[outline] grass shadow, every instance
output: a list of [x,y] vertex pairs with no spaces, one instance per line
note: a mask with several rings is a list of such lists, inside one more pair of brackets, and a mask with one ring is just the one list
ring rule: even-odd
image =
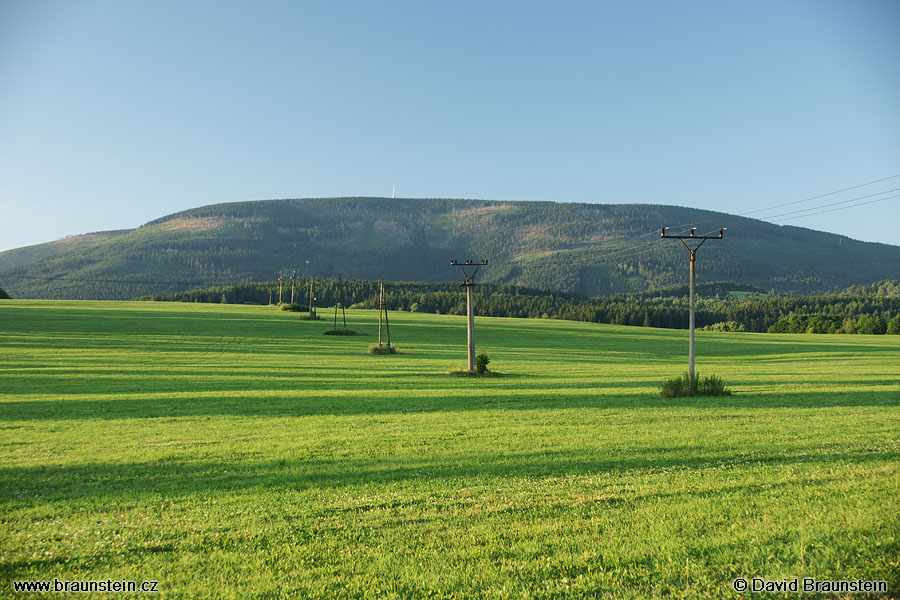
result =
[[[589,388],[561,394],[558,388],[546,387],[546,393],[509,393],[506,385],[493,389],[484,386],[476,397],[467,385],[468,377],[459,377],[462,386],[457,389],[420,390],[397,395],[378,396],[347,394],[322,397],[309,393],[291,395],[290,391],[231,393],[212,396],[190,396],[166,397],[162,394],[144,394],[140,397],[72,398],[49,400],[16,400],[0,402],[0,422],[8,423],[33,421],[64,422],[84,420],[117,420],[141,418],[161,418],[235,416],[281,417],[371,415],[428,412],[484,410],[568,410],[572,409],[621,410],[644,410],[686,408],[701,410],[734,409],[752,410],[778,408],[815,409],[839,407],[886,406],[900,407],[900,398],[896,392],[872,390],[850,393],[834,392],[780,392],[775,394],[741,391],[733,396],[661,398],[654,393],[629,391],[626,387],[621,394],[600,392],[618,390],[617,386]],[[646,383],[631,383],[631,387],[647,389]],[[504,382],[514,375],[506,375],[496,383]],[[489,386],[493,380],[489,378],[482,381]]]
[[733,451],[712,451],[694,446],[646,448],[632,454],[611,456],[607,453],[583,451],[549,451],[506,454],[475,454],[434,458],[327,458],[238,462],[161,460],[153,462],[97,463],[52,466],[0,467],[0,499],[7,502],[38,502],[67,499],[95,499],[153,495],[209,494],[255,489],[305,490],[376,484],[390,484],[413,480],[545,477],[623,473],[631,471],[658,472],[673,470],[698,470],[742,465],[851,464],[866,467],[878,463],[897,463],[899,452],[850,452],[836,453],[813,451],[791,454],[738,454]]

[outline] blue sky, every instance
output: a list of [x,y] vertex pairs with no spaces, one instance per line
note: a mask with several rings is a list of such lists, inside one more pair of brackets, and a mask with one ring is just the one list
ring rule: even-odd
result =
[[[177,210],[219,202],[261,199],[364,195],[418,197],[675,204],[740,214],[900,174],[900,4],[892,0],[548,2],[303,2],[0,0],[0,250],[91,231],[130,228]],[[900,198],[783,222],[900,246]],[[900,188],[899,178],[795,206],[794,210]]]

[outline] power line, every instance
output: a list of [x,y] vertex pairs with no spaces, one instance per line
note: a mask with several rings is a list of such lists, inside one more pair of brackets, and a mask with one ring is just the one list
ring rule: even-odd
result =
[[[808,217],[852,208],[884,201],[897,198],[900,198],[900,194],[873,200],[848,206],[834,208],[797,216],[784,218],[772,222],[776,222]],[[812,208],[807,210],[813,210]]]
[[[779,204],[738,214],[732,216],[742,217],[779,208],[835,195],[840,193],[886,181],[900,177],[900,173],[891,176],[840,189],[795,201]],[[889,193],[897,190],[887,190],[879,193],[840,202],[850,202],[880,194]],[[721,225],[720,219],[709,219],[703,221],[693,222],[693,225],[701,225],[718,221]],[[798,212],[804,212],[834,205],[839,203],[823,205],[808,208]],[[768,217],[762,216],[756,218],[760,220],[769,221],[774,218],[783,215],[772,215]],[[672,229],[679,229],[685,227],[689,224],[671,226]],[[643,237],[654,232],[650,232],[638,237]],[[785,215],[795,213],[782,213]]]
[[900,188],[896,188],[876,193],[827,204],[819,205],[785,213],[782,213],[765,217],[765,220],[771,220],[779,217],[796,214],[807,212],[819,209],[857,201],[893,192],[900,191]]
[[0,274],[0,278],[24,280],[51,281],[83,283],[105,283],[124,284],[147,285],[167,285],[200,286],[213,287],[227,285],[238,285],[254,283],[256,282],[245,282],[236,284],[222,283],[197,282],[179,281],[130,280],[116,279],[93,279],[75,278],[60,276],[32,276],[8,274]]
[[776,205],[765,208],[747,212],[737,216],[745,216],[774,209],[797,204],[834,195],[844,192],[864,187],[900,177],[900,174],[896,174],[891,176],[834,191],[791,202]]
[[[743,213],[735,216],[741,217],[814,200],[898,178],[900,174],[890,176],[791,202],[776,205]],[[759,218],[763,220],[768,220],[783,216],[803,213],[876,196],[900,190],[900,187],[892,190],[887,190],[838,202],[815,206],[800,210]],[[641,255],[650,249],[652,242],[640,243],[611,251],[603,256],[592,260],[607,260],[632,251],[636,255]],[[879,199],[830,210],[800,215],[786,219],[779,219],[779,221],[788,220],[832,212],[846,208],[851,208],[894,198],[897,196]],[[657,232],[658,228],[625,240],[636,242]],[[554,264],[568,265],[583,264],[584,261],[572,260],[554,262]],[[692,225],[690,223],[671,226],[669,229],[677,230]],[[719,219],[711,219],[693,223],[699,225],[719,221]],[[527,266],[520,263],[495,263],[495,265],[508,264],[517,264],[521,266]],[[704,234],[715,233],[716,229]]]
[[451,273],[456,273],[455,269],[449,269],[444,271],[437,275],[426,279],[418,280],[418,282],[423,283],[433,282],[441,279],[448,278]]
[[[885,194],[900,190],[900,187],[876,193],[831,203],[806,208],[801,210],[778,214],[763,219],[774,223],[789,220],[797,219],[866,205],[896,198],[900,195],[891,196],[825,210],[819,210]],[[589,261],[602,262],[616,258],[624,254],[629,253],[635,256],[643,255],[651,249],[653,241],[643,242],[610,251],[599,257],[586,257],[582,259],[571,259],[552,261],[544,261],[559,265],[583,265]],[[834,195],[843,192],[899,177],[900,174],[888,177],[797,201],[736,215],[740,217],[754,213]],[[527,267],[529,263],[513,262],[494,262],[495,266],[514,266]],[[625,240],[636,242],[654,232],[648,232]],[[696,223],[699,225],[712,222],[719,219],[711,219]],[[673,226],[667,229],[678,229],[688,226],[685,224]],[[719,230],[715,229],[703,234],[708,235]],[[776,220],[775,217],[788,217]]]
[[[6,274],[0,273],[0,278],[6,279],[84,283],[99,283],[145,285],[163,285],[196,286],[200,289],[223,286],[246,285],[251,285],[271,283],[278,283],[281,278],[265,282],[247,280],[235,283],[228,282],[191,281],[173,280],[164,281],[160,280],[134,280],[101,278],[103,279],[92,279],[62,276],[41,276]],[[429,278],[418,280],[418,282],[424,283],[433,282],[445,278],[456,272],[454,269],[449,269]]]
[[[900,178],[900,173],[894,175],[829,192],[790,202],[779,204],[756,210],[741,213],[735,216],[742,217],[779,208],[835,195],[844,192],[864,187],[893,179]],[[692,225],[700,225],[716,221],[719,219],[711,219],[703,221],[671,226],[670,229],[679,229]],[[882,194],[898,190],[887,190],[879,193],[840,202],[840,203],[847,202]],[[657,230],[654,230],[636,237],[635,239],[655,234]],[[799,212],[803,212],[832,205],[832,204],[815,207],[810,207]],[[783,215],[774,215],[770,217],[759,217],[760,220],[766,220]]]
[[[617,249],[607,252],[601,256],[586,256],[580,259],[568,259],[544,261],[540,264],[546,264],[551,263],[557,265],[583,265],[589,261],[602,261],[612,259],[624,254],[629,253],[636,255],[642,254],[650,250],[653,246],[655,239],[648,241],[644,241],[638,244]],[[492,266],[513,266],[524,267],[531,266],[527,263],[506,261],[492,262]],[[641,238],[633,238],[634,241]]]

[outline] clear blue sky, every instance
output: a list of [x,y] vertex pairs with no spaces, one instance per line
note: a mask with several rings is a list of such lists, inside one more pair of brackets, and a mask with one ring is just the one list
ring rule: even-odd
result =
[[[0,0],[0,250],[97,230],[131,228],[174,211],[212,203],[258,199],[362,195],[389,196],[395,184],[399,196],[626,203],[662,203],[744,213],[900,173],[900,3],[893,0],[524,2],[361,2]],[[900,246],[900,198],[847,210],[785,222]],[[898,179],[796,206],[803,208],[900,187]]]

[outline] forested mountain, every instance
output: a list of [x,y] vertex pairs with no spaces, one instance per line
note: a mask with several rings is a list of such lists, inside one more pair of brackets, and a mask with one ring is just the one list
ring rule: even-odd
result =
[[591,204],[428,199],[338,198],[334,199],[273,200],[212,205],[169,215],[133,230],[92,234],[0,253],[0,283],[14,297],[123,299],[195,288],[267,280],[296,271],[301,276],[418,281],[455,281],[461,273],[448,265],[451,259],[489,259],[490,265],[480,271],[478,280],[593,296],[639,291],[687,282],[688,252],[675,240],[659,240],[658,228],[669,225],[675,233],[695,224],[698,235],[727,226],[724,240],[707,242],[698,254],[698,276],[701,281],[729,280],[787,293],[823,293],[886,279],[900,279],[900,247],[856,241],[846,237],[708,211],[660,205]]

